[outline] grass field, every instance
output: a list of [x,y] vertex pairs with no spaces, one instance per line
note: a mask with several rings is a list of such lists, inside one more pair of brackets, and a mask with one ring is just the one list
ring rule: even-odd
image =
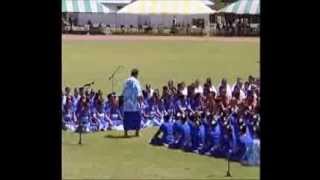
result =
[[[63,144],[62,148],[63,154],[63,163],[62,165],[63,177],[67,179],[147,179],[164,179],[162,178],[179,179],[187,178],[190,179],[213,179],[224,178],[227,166],[227,161],[223,159],[218,159],[206,156],[201,156],[196,154],[183,152],[179,150],[169,150],[164,147],[155,147],[147,144],[151,137],[155,132],[155,128],[150,128],[142,130],[142,136],[138,138],[134,137],[126,139],[121,138],[122,132],[117,131],[96,133],[84,135],[83,139],[84,145],[78,145],[78,135],[70,132],[63,132]],[[230,166],[233,178],[248,179],[257,179],[259,175],[259,167],[245,167],[237,163],[232,162]]]
[[130,71],[134,66],[140,69],[140,80],[142,84],[149,83],[154,87],[161,88],[170,79],[178,81],[184,80],[188,83],[198,78],[203,82],[205,78],[211,77],[216,85],[224,77],[233,83],[237,76],[247,79],[249,73],[256,76],[259,75],[259,56],[260,52],[258,43],[230,42],[161,42],[154,41],[142,42],[117,42],[95,41],[65,41],[63,44],[62,60],[63,78],[63,86],[67,85],[73,87],[79,86],[91,81],[95,81],[94,88],[100,88],[105,92],[111,92],[111,82],[107,79],[115,68],[119,65],[124,66],[116,76],[115,83],[115,90],[118,92],[122,88],[123,82],[128,76]]
[[[170,79],[178,81],[184,80],[188,83],[198,78],[202,80],[207,77],[211,77],[216,85],[224,77],[233,82],[238,75],[246,80],[249,74],[259,76],[259,43],[251,42],[170,42],[163,41],[131,42],[83,41],[63,41],[62,51],[63,55],[62,63],[63,71],[63,86],[77,87],[90,81],[95,81],[94,88],[101,88],[105,93],[111,91],[111,83],[107,78],[118,65],[124,66],[117,76],[115,88],[118,93],[122,87],[123,81],[127,78],[131,69],[136,66],[140,71],[141,84],[150,83],[155,87],[161,87]],[[225,160],[167,149],[162,147],[154,147],[147,144],[156,129],[145,129],[142,133],[142,137],[126,139],[120,138],[121,132],[106,132],[84,135],[84,143],[81,147],[77,144],[79,135],[63,131],[62,149],[63,157],[63,178],[68,179],[126,179],[131,178],[140,179],[182,178],[211,179],[224,179],[227,165]],[[231,163],[231,172],[234,179],[259,179],[259,167],[245,167],[237,163]]]

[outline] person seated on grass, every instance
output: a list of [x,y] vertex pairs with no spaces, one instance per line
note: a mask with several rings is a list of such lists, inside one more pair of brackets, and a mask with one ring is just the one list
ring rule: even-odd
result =
[[209,92],[205,98],[204,99],[204,105],[203,110],[204,112],[215,113],[217,111],[218,105],[218,103],[220,102],[216,101],[215,96],[215,92]]
[[146,84],[146,88],[145,91],[146,91],[148,95],[147,98],[150,99],[153,95],[154,91],[151,87],[151,84]]
[[200,83],[199,79],[196,79],[195,82],[195,91],[196,95],[198,92],[201,96],[203,93],[203,88],[200,84]]
[[244,84],[244,86],[243,90],[245,94],[246,98],[247,97],[248,91],[251,89],[250,84],[247,80]]
[[239,77],[237,77],[236,82],[232,85],[231,90],[233,92],[235,87],[237,87],[242,90],[243,90],[244,86],[242,79]]
[[110,102],[110,106],[106,111],[106,116],[108,124],[108,129],[122,130],[123,128],[123,117],[122,117],[120,109],[117,101],[117,97],[115,93],[111,93]]
[[[233,120],[229,120],[229,124],[231,128],[231,138],[229,140],[231,148],[231,151],[229,155],[230,160],[236,161],[240,161],[240,160],[244,153],[244,149],[241,143],[240,139],[241,133],[241,129],[238,127],[239,125],[235,123],[230,122]],[[230,119],[230,116],[229,117]]]
[[178,112],[175,117],[176,120],[173,126],[174,141],[175,142],[171,144],[170,143],[169,148],[176,149],[181,149],[186,151],[190,151],[191,149],[191,135],[190,128],[187,121],[187,117],[186,113]]
[[251,75],[248,76],[248,81],[250,86],[255,83],[255,78]]
[[90,122],[91,114],[89,105],[89,101],[86,96],[82,96],[78,104],[78,106],[76,114],[78,122],[78,126],[77,131],[78,133],[81,129],[82,132],[90,132]]
[[182,145],[181,149],[186,152],[192,152],[192,141],[191,136],[190,119],[189,121],[190,117],[190,115],[189,113],[185,113],[187,114],[182,117],[182,137],[181,142],[182,140]]
[[196,153],[198,153],[199,149],[201,149],[204,143],[203,141],[203,137],[200,136],[205,134],[201,134],[201,121],[200,112],[196,111],[196,112],[190,115],[190,121],[188,123],[190,127],[191,133],[191,141],[192,145],[191,150]]
[[211,155],[217,158],[226,158],[231,152],[232,142],[231,144],[232,136],[232,131],[231,127],[228,123],[223,120],[223,118],[219,118],[218,121],[220,128],[220,135],[219,144],[210,150],[210,155]]
[[255,135],[253,138],[252,145],[251,145],[248,143],[249,146],[246,147],[246,150],[240,162],[241,162],[242,165],[251,166],[259,166],[260,164],[260,128],[259,126],[255,126],[254,131],[255,131]]
[[62,105],[65,105],[67,100],[67,98],[71,98],[72,102],[73,100],[73,96],[71,94],[71,90],[68,86],[67,88],[66,86],[65,91],[63,95],[62,101]]
[[249,90],[247,94],[246,100],[245,98],[243,101],[243,102],[245,106],[248,110],[249,111],[251,111],[256,108],[257,104],[257,98],[255,96],[253,91],[251,90]]
[[96,120],[98,123],[98,130],[101,131],[106,131],[108,127],[108,123],[106,117],[105,109],[104,106],[105,106],[104,101],[102,96],[98,96],[98,99],[96,100],[95,107],[93,112],[93,116],[92,118]]
[[190,106],[192,111],[194,112],[199,111],[197,112],[202,113],[204,110],[204,103],[200,93],[197,93],[190,101]]
[[204,87],[205,86],[210,89],[208,89],[209,91],[210,92],[215,92],[216,95],[218,93],[215,87],[212,83],[212,81],[210,77],[209,76],[206,80]]
[[[218,143],[220,133],[220,129],[221,128],[217,127],[217,122],[214,118],[214,117],[213,113],[207,112],[206,111],[205,119],[204,119],[202,124],[203,124],[205,139],[204,145],[199,149],[199,153],[201,154],[205,154],[209,152],[212,147]],[[216,133],[217,138],[215,138],[214,133]]]
[[[170,120],[171,115],[166,113],[164,117],[164,122],[163,122],[158,130],[151,140],[150,144],[157,145],[165,145],[169,146],[174,143],[173,126],[173,122],[171,121]],[[159,135],[162,134],[162,135],[160,138]]]
[[160,126],[163,120],[163,105],[161,99],[160,99],[158,90],[155,90],[152,96],[148,101],[148,107],[146,110],[146,115],[149,120],[150,120],[151,126]]
[[150,120],[147,118],[149,118],[146,112],[147,112],[148,106],[148,94],[146,90],[142,90],[142,95],[143,99],[138,103],[140,103],[141,111],[140,109],[141,117],[141,128],[145,128],[150,126]]
[[222,118],[220,120],[221,123],[223,123],[222,134],[222,139],[221,143],[220,152],[216,157],[225,157],[231,159],[229,160],[238,161],[240,160],[242,156],[244,151],[242,147],[241,148],[240,134],[237,130],[236,126],[231,122],[230,118],[231,116],[227,113],[229,112],[223,112]]
[[260,158],[259,156],[260,146],[260,142],[258,146],[255,146],[253,137],[251,135],[246,125],[243,125],[241,128],[243,133],[242,134],[240,138],[241,143],[244,145],[244,153],[240,160],[241,164],[250,166],[259,165]]
[[169,94],[173,96],[177,93],[177,89],[174,85],[174,84],[173,80],[169,80],[168,83]]
[[76,112],[77,106],[77,105],[81,97],[79,93],[78,88],[74,88],[73,97],[73,107]]
[[99,128],[100,124],[97,118],[94,118],[94,114],[92,110],[91,112],[92,114],[90,116],[90,125],[89,129],[90,127],[90,132],[95,132],[99,131]]
[[98,93],[95,92],[94,89],[91,89],[89,92],[89,98],[90,108],[93,109],[94,107],[95,100],[98,96]]
[[188,101],[186,95],[180,94],[179,97],[175,103],[175,112],[186,113],[190,111],[191,109],[190,103]]
[[163,104],[163,109],[165,113],[170,114],[174,114],[174,109],[175,107],[174,103],[174,99],[173,95],[170,94],[169,89],[166,85],[165,87],[164,85],[161,99]]
[[63,129],[68,130],[75,131],[76,123],[76,118],[73,106],[71,97],[69,95],[66,99],[66,103],[64,104],[62,113],[63,115],[63,119],[62,126],[63,124]]
[[107,96],[107,100],[105,102],[104,109],[105,107],[105,112],[106,112],[111,108],[112,100],[112,93],[109,93]]
[[219,109],[221,109],[222,112],[225,112],[229,106],[230,101],[228,97],[227,98],[227,93],[225,88],[221,86],[220,86],[219,90],[219,94],[215,100],[217,105]]
[[228,84],[226,79],[224,77],[221,81],[220,85],[218,87],[219,90],[218,95],[219,96],[221,92],[220,89],[225,89],[226,93],[225,91],[225,95],[228,96],[226,97],[230,99],[232,96],[232,91],[230,85]]
[[234,98],[234,96],[237,100],[241,101],[246,98],[246,95],[240,86],[242,85],[240,85],[236,84],[233,89],[232,92],[232,98]]

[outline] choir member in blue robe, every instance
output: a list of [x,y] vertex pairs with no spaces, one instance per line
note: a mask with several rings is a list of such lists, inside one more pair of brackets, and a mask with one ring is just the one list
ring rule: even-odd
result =
[[123,130],[123,117],[122,117],[120,109],[117,101],[117,97],[115,93],[112,93],[111,96],[110,101],[110,106],[106,111],[106,117],[110,128],[116,130]]
[[220,125],[218,122],[218,117],[215,117],[213,114],[209,113],[208,113],[206,117],[206,119],[203,123],[205,131],[205,143],[203,147],[199,152],[201,153],[199,154],[207,154],[209,155],[214,154],[218,151],[215,150],[219,147],[220,147],[221,134]]
[[63,127],[64,129],[68,129],[72,131],[75,131],[76,125],[76,118],[75,113],[74,111],[72,102],[71,97],[69,97],[66,99],[66,103],[64,105],[62,113],[63,113],[63,123],[62,121]]
[[148,94],[146,90],[142,90],[143,99],[140,103],[140,107],[141,107],[140,111],[141,115],[141,128],[151,127],[152,125],[151,126],[151,121],[148,116],[147,111],[149,107],[148,102],[149,101]]
[[[169,89],[166,85],[165,87],[164,85],[161,99],[163,104],[163,109],[165,113],[173,115],[174,114],[175,114],[174,108],[175,109],[174,99],[174,95],[170,94]],[[171,119],[173,119],[172,117]]]
[[174,143],[170,145],[169,144],[169,148],[176,149],[191,150],[191,135],[190,128],[187,121],[187,117],[186,114],[182,113],[177,113],[175,118],[176,120],[173,126],[174,136]]
[[[244,126],[245,128],[243,135],[240,138],[240,139],[243,145],[244,143],[245,148],[245,152],[241,159],[241,164],[250,166],[259,165],[260,161],[260,141],[254,141],[254,140],[249,132],[248,127],[249,126]],[[257,142],[259,143],[257,147]]]
[[146,112],[147,118],[151,121],[151,125],[154,126],[160,126],[163,120],[163,105],[161,100],[157,91],[155,91],[153,95],[148,102],[148,108],[146,108]]
[[78,88],[74,88],[73,99],[73,105],[74,111],[77,111],[78,103],[81,97],[78,91]]
[[[159,129],[151,140],[150,144],[157,145],[162,145],[164,144],[169,146],[169,145],[173,144],[174,140],[173,129],[173,122],[170,121],[170,115],[168,114],[167,113],[164,117],[164,121],[161,125]],[[162,134],[162,135],[160,138],[159,135]]]
[[190,125],[191,137],[191,143],[192,145],[191,150],[194,152],[198,153],[199,149],[201,149],[203,145],[203,143],[200,134],[200,125],[201,127],[200,115],[198,111],[197,110],[194,114],[190,115],[190,121],[188,121],[189,127]]
[[191,108],[191,107],[188,101],[186,96],[184,95],[180,95],[178,100],[176,101],[175,106],[175,112],[186,113],[187,115],[187,113]]
[[78,104],[79,104],[77,109],[77,113],[78,124],[79,124],[78,128],[82,128],[82,132],[90,132],[90,122],[91,114],[89,104],[88,98],[87,100],[86,96],[82,96]]
[[68,97],[73,98],[71,94],[71,90],[68,86],[67,88],[66,86],[65,91],[62,98],[62,105],[65,105]]
[[96,102],[95,105],[93,116],[93,119],[96,119],[98,122],[98,126],[99,124],[98,130],[102,131],[106,131],[108,127],[108,123],[106,119],[106,116],[104,100],[103,100],[102,96],[99,96],[99,97]]
[[192,143],[191,134],[190,121],[188,119],[187,114],[187,116],[182,118],[182,123],[183,121],[182,128],[183,132],[181,140],[182,142],[182,149],[187,152],[192,152]]
[[226,114],[222,112],[219,116],[217,121],[220,128],[219,136],[220,135],[219,141],[219,145],[214,148],[214,151],[212,148],[211,152],[211,156],[212,155],[215,157],[221,158],[226,157],[230,154],[232,147],[232,130],[229,122],[227,121]]

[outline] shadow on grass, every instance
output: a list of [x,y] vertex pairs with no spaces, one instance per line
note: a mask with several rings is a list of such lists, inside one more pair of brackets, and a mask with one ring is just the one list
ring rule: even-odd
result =
[[77,142],[63,142],[62,145],[69,146],[81,146],[86,144],[84,143],[80,144]]
[[109,135],[111,134],[103,136],[106,138],[115,139],[126,139],[135,137],[137,136],[131,136],[117,135]]

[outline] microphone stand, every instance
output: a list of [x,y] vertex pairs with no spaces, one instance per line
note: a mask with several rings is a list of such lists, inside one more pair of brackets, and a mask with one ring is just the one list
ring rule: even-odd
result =
[[227,163],[227,170],[226,177],[232,177],[230,171],[230,160],[228,156]]
[[114,77],[115,75],[121,67],[122,66],[118,66],[117,68],[111,75],[111,76],[107,79],[112,80],[112,93],[114,91],[114,87],[113,89],[114,85]]
[[79,131],[79,143],[77,144],[82,145],[82,125],[80,122],[79,128],[80,126]]

